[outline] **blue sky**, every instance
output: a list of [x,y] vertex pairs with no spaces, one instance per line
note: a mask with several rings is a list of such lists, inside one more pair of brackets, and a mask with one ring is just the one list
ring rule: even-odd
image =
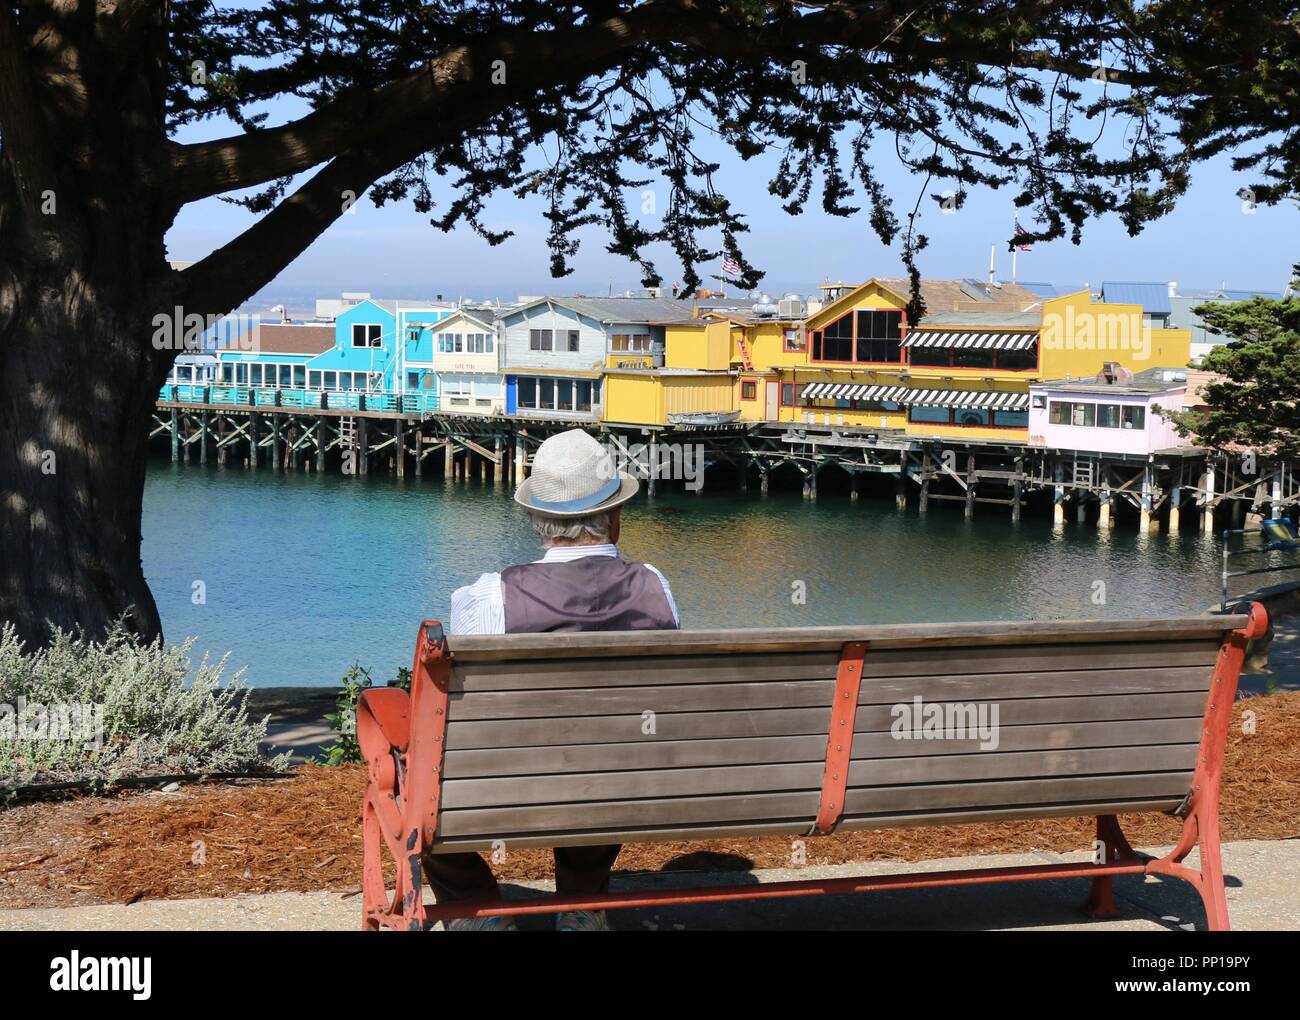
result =
[[[587,229],[572,275],[560,281],[550,278],[541,202],[504,195],[491,202],[485,219],[493,229],[511,229],[515,236],[494,248],[465,228],[445,235],[404,202],[377,209],[365,197],[285,270],[251,307],[274,300],[332,295],[344,289],[398,297],[493,298],[542,293],[617,293],[640,286],[637,267],[606,252],[601,230]],[[1293,203],[1246,213],[1237,191],[1252,184],[1251,176],[1232,172],[1229,154],[1194,169],[1192,188],[1174,212],[1131,239],[1114,215],[1087,224],[1081,246],[1060,239],[1019,255],[1018,278],[1075,287],[1107,280],[1173,280],[1185,287],[1284,288],[1291,264],[1300,258],[1300,214]],[[747,214],[751,230],[740,242],[749,260],[768,273],[760,286],[770,293],[807,292],[825,280],[861,281],[869,276],[902,276],[898,243],[885,248],[871,231],[864,212],[845,220],[824,215],[815,194],[805,214],[791,218],[766,190],[775,162],[766,156],[744,163],[727,149],[712,150],[722,165],[716,184]],[[930,236],[930,247],[920,256],[923,273],[931,277],[984,277],[995,243],[999,278],[1010,279],[1011,257],[1004,247],[1014,215],[1010,189],[972,191],[963,209],[945,216],[927,198],[920,230]],[[184,209],[166,238],[172,259],[198,259],[251,225],[254,215],[213,197]],[[915,201],[922,182],[899,165],[890,147],[880,146],[879,172],[901,220]],[[667,250],[653,253],[666,284],[680,278],[680,270]],[[190,141],[226,133],[227,127],[211,123],[184,131],[177,140]],[[271,123],[288,118],[291,108],[280,103]],[[640,208],[640,192],[628,194],[630,208]]]

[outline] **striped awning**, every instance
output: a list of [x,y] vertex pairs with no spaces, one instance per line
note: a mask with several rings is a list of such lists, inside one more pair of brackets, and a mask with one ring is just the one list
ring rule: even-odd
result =
[[803,386],[801,397],[812,400],[821,399],[872,400],[918,406],[955,407],[973,407],[1008,410],[1026,410],[1029,405],[1029,393],[999,391],[923,389],[904,386],[892,386],[837,383],[814,383]]
[[959,348],[1018,351],[1031,349],[1038,342],[1038,334],[1034,332],[995,332],[972,330],[913,329],[902,341],[903,347],[946,348]]

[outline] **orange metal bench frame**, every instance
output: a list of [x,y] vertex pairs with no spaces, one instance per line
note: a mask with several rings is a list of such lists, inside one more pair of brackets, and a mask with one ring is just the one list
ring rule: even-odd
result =
[[[363,803],[363,929],[424,930],[434,922],[453,918],[517,915],[785,897],[1077,877],[1093,879],[1084,910],[1093,917],[1118,917],[1112,890],[1115,875],[1167,875],[1188,881],[1202,897],[1209,930],[1227,930],[1229,926],[1219,842],[1218,803],[1231,710],[1249,641],[1266,634],[1269,619],[1262,605],[1252,602],[1247,627],[1230,632],[1220,647],[1205,710],[1196,766],[1188,796],[1178,813],[1185,819],[1181,837],[1174,849],[1159,859],[1134,851],[1114,814],[1096,817],[1096,837],[1106,859],[1094,862],[914,873],[697,888],[610,892],[592,895],[424,903],[421,887],[423,856],[436,842],[452,658],[438,621],[423,621],[417,638],[410,695],[397,688],[370,689],[360,695],[356,731],[370,775]],[[824,779],[813,835],[832,832],[843,810],[852,735],[866,643],[853,641],[842,648],[829,731]],[[384,879],[383,848],[397,864],[395,890],[390,891]],[[1200,871],[1181,863],[1199,843]]]

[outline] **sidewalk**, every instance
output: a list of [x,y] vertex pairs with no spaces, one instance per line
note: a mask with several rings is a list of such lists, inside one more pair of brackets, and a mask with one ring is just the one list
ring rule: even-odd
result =
[[[1096,921],[1084,918],[1076,909],[1088,890],[1086,880],[1058,880],[870,893],[853,896],[811,896],[778,901],[672,906],[612,912],[613,926],[625,930],[856,930],[1190,930],[1204,928],[1201,900],[1190,886],[1182,881],[1126,876],[1116,880],[1116,900],[1125,916],[1116,920]],[[0,911],[0,931],[39,930],[356,930],[359,926],[360,896],[324,893],[282,893],[226,899],[147,901],[130,905]],[[1242,841],[1223,846],[1229,914],[1235,930],[1300,929],[1300,840]],[[615,887],[634,888],[755,882],[962,868],[986,868],[1084,859],[1080,856],[1037,853],[957,858],[916,863],[882,862],[844,866],[765,870],[739,874],[674,873],[615,876]],[[546,929],[553,922],[547,916],[521,920],[521,927]],[[509,887],[511,892],[548,888],[543,882]]]

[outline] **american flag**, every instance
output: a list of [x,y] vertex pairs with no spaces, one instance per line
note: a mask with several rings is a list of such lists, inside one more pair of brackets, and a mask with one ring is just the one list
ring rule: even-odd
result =
[[[1016,218],[1014,225],[1015,231],[1015,236],[1017,239],[1023,236],[1029,236],[1029,232],[1022,227]],[[1022,251],[1032,251],[1032,245],[1028,243],[1017,243],[1017,248]]]
[[735,277],[739,277],[742,273],[742,268],[737,259],[730,255],[724,255],[721,264],[721,271],[724,276]]

